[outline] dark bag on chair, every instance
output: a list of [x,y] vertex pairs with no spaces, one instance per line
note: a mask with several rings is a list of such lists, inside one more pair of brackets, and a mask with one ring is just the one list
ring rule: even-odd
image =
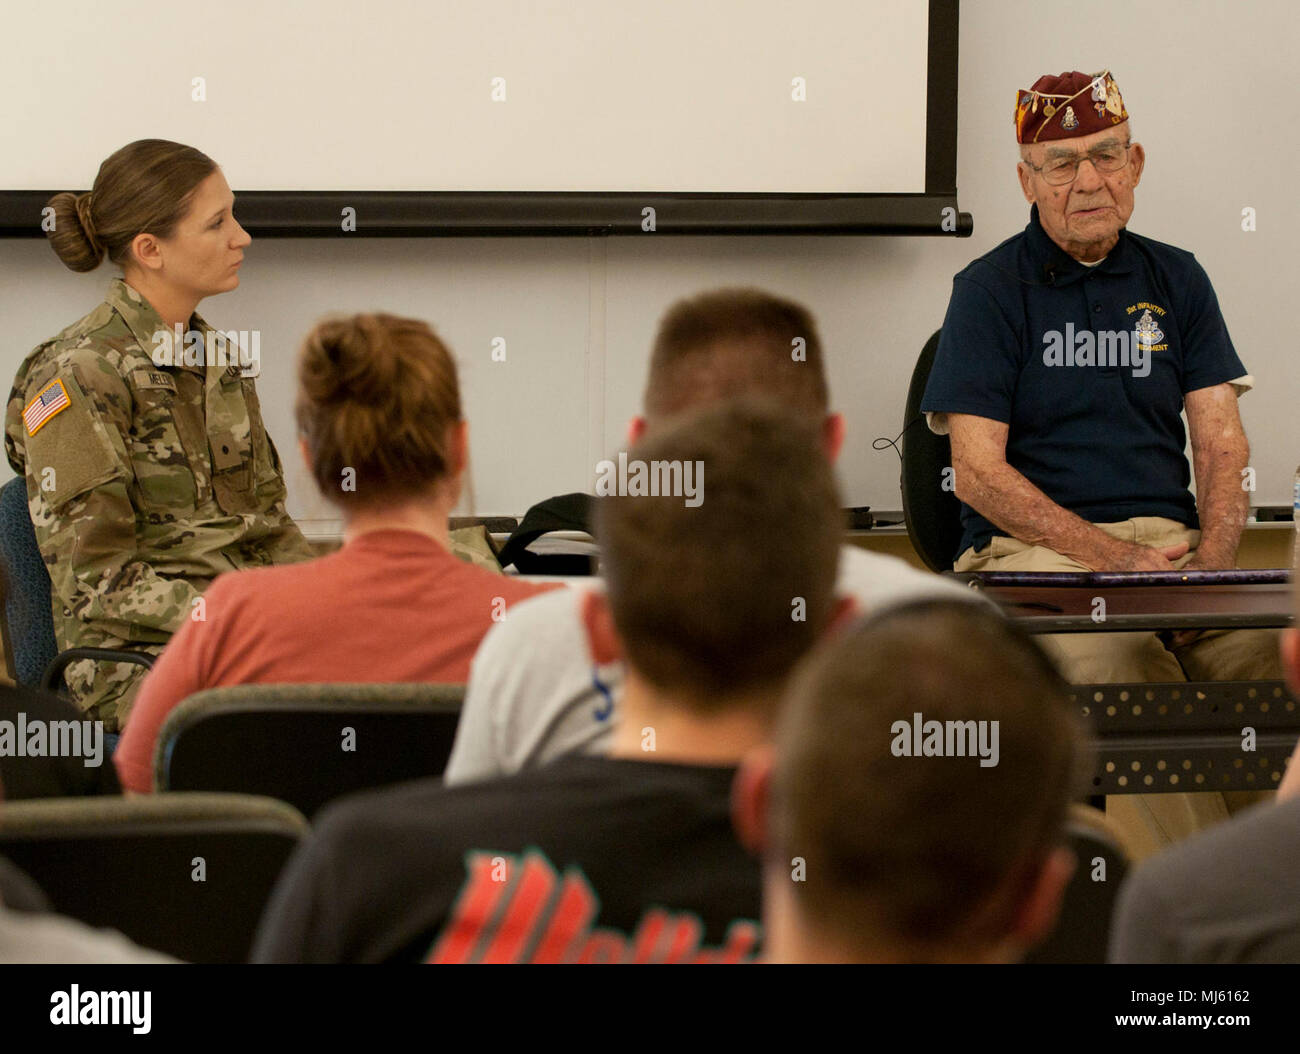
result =
[[584,493],[571,493],[550,498],[534,505],[525,514],[517,529],[511,534],[499,554],[499,560],[503,568],[514,564],[519,573],[543,575],[589,575],[593,573],[593,558],[585,554],[541,554],[529,552],[527,547],[544,534],[554,531],[580,531],[592,534],[591,523],[594,516],[594,497]]

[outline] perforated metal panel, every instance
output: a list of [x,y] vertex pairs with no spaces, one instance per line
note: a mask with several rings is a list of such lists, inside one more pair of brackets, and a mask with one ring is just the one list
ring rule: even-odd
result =
[[1094,731],[1097,756],[1092,792],[1106,794],[1276,789],[1300,734],[1300,707],[1282,681],[1250,681],[1246,682],[1195,682],[1080,685],[1073,688],[1071,697]]

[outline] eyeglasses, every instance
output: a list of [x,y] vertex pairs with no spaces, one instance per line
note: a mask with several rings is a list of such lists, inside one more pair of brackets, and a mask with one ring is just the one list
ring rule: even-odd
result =
[[1122,144],[1108,144],[1090,151],[1086,154],[1055,158],[1040,166],[1025,162],[1033,170],[1040,173],[1045,181],[1052,185],[1065,185],[1071,183],[1077,177],[1079,166],[1084,160],[1090,161],[1099,173],[1114,173],[1124,168],[1128,163],[1129,141]]

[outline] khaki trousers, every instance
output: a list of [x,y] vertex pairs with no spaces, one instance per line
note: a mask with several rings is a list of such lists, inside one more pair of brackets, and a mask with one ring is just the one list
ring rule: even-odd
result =
[[[1157,633],[1089,633],[1040,635],[1037,640],[1058,664],[1067,679],[1076,684],[1099,683],[1280,679],[1282,675],[1277,630],[1210,630],[1181,647]],[[1106,812],[1121,830],[1132,855],[1138,860],[1273,794],[1250,791],[1108,796]],[[1032,546],[1012,538],[996,536],[981,550],[968,549],[955,563],[955,571],[1088,571],[1084,566],[1044,546]],[[1175,568],[1187,563],[1199,542],[1200,532],[1163,517],[1140,517],[1118,522],[1093,524],[1102,531],[1124,541],[1160,548],[1187,541],[1190,553],[1174,562]]]

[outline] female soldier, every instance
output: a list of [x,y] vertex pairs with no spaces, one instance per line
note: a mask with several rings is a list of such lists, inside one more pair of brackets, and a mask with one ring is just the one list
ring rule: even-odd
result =
[[[49,241],[61,260],[74,271],[92,271],[106,255],[123,269],[101,305],[32,352],[19,369],[8,405],[5,442],[9,462],[26,480],[32,522],[52,580],[52,603],[58,646],[124,648],[156,654],[187,618],[203,619],[202,591],[223,570],[306,560],[314,554],[284,509],[285,490],[279,457],[263,425],[254,385],[234,356],[183,353],[173,336],[181,331],[186,349],[224,348],[224,340],[194,311],[202,299],[238,287],[238,267],[250,238],[233,217],[233,196],[217,164],[196,149],[164,140],[141,140],[125,146],[102,163],[90,194],[58,193],[48,202],[55,218]],[[144,667],[83,661],[68,666],[65,679],[81,709],[114,732],[124,719]]]

